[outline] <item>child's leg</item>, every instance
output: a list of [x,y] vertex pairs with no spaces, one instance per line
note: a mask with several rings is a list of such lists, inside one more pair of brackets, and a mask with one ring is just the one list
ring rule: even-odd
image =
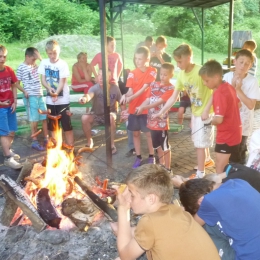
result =
[[110,113],[110,117],[111,133],[111,148],[115,147],[114,146],[114,138],[116,127],[115,118],[116,120],[116,115],[114,113]]
[[162,147],[159,146],[156,150],[157,150],[157,154],[159,159],[159,163],[164,166],[165,166],[165,154],[163,150],[162,151]]
[[171,150],[168,150],[164,151],[165,166],[167,169],[171,169]]
[[74,146],[74,137],[73,132],[71,129],[70,131],[66,131],[64,132],[66,140],[66,143],[69,145]]
[[47,124],[47,120],[45,119],[46,120],[42,120],[42,125],[44,138],[47,139],[48,139],[48,131]]
[[154,150],[152,142],[151,134],[150,131],[145,133],[147,141],[149,151],[149,155],[154,155]]
[[199,171],[204,172],[205,172],[205,148],[196,148],[197,157],[198,169]]
[[61,125],[65,135],[66,143],[71,146],[74,146],[74,137],[71,123],[71,119],[67,112],[69,109],[69,105],[65,104],[66,105],[59,105],[58,112],[59,110],[59,114],[61,114],[61,120],[60,118]]
[[228,154],[220,153],[216,152],[216,173],[219,174],[224,172],[224,169],[227,164],[228,164],[229,160],[230,154]]
[[1,144],[3,151],[4,156],[6,157],[10,157],[10,149],[12,141],[12,137],[8,136],[1,136]]
[[[37,121],[35,122],[30,122],[31,129],[31,133],[33,134],[37,132],[38,121],[37,123]],[[36,140],[35,141],[37,140],[37,136],[33,137],[32,136],[32,140]]]
[[183,107],[179,107],[178,112],[178,122],[179,124],[183,124],[184,114],[185,108]]
[[136,153],[137,156],[140,156],[141,155],[140,142],[140,131],[133,131],[133,140]]

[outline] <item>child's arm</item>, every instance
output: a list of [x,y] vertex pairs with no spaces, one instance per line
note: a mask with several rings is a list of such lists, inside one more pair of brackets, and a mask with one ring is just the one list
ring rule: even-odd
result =
[[136,108],[136,114],[142,114],[142,111],[148,109],[152,108],[157,107],[162,104],[166,102],[163,99],[159,98],[156,102],[149,104],[149,100],[150,101],[148,97],[142,104],[142,105]]
[[159,117],[160,117],[172,107],[175,103],[179,95],[180,91],[178,90],[174,90],[174,91],[172,95],[165,104],[163,108],[157,113],[156,114],[152,114],[151,118],[153,119]]
[[122,60],[120,54],[118,58],[117,73],[117,78],[119,79],[120,76],[122,71],[123,65]]
[[126,94],[122,95],[121,99],[120,100],[120,104],[123,104],[127,103],[127,97],[131,96],[132,94],[133,96],[133,90],[130,86],[128,89],[128,92]]
[[12,89],[14,101],[11,107],[12,111],[11,113],[14,113],[16,109],[17,103],[17,88],[18,82],[17,82],[13,84],[12,85],[11,87]]
[[28,98],[28,94],[25,90],[20,84],[21,84],[21,82],[19,79],[17,83],[17,88],[22,92],[24,93],[25,98]]
[[46,76],[42,74],[41,77],[41,84],[45,87],[48,92],[51,92],[52,90],[55,91],[55,90],[51,88],[51,87],[46,80]]
[[140,89],[134,94],[130,96],[131,95],[127,95],[126,102],[127,103],[131,102],[131,101],[141,95],[150,85],[150,83],[146,83],[146,85],[145,83],[141,89]]
[[208,119],[209,118],[209,114],[213,101],[213,94],[212,94],[209,99],[208,103],[207,103],[201,116],[201,118],[203,121]]
[[130,208],[130,197],[131,195],[128,189],[127,187],[123,193],[118,192],[118,196],[117,196],[119,204],[118,209],[118,227],[117,244],[119,255],[121,260],[134,260],[138,257],[142,255],[144,251],[138,244],[134,238],[133,239],[130,223],[130,218],[129,214]]
[[214,125],[218,125],[222,123],[224,118],[223,116],[215,115],[212,119],[211,124]]

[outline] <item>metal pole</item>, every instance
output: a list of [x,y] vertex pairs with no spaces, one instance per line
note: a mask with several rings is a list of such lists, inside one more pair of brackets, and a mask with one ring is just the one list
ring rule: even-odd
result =
[[124,59],[124,45],[123,30],[123,26],[122,13],[123,9],[122,11],[122,6],[120,6],[120,25],[121,37],[121,41],[122,55],[123,69],[122,74],[123,72],[124,83],[126,83],[126,80],[124,70],[125,69],[124,64],[125,64]]
[[228,48],[228,68],[232,67],[231,66],[231,61],[232,49],[233,39],[232,41],[233,26],[233,22],[234,6],[234,0],[230,0],[229,17],[229,31]]
[[202,8],[201,23],[202,30],[201,31],[202,35],[201,48],[201,63],[203,66],[204,62],[204,8]]
[[114,14],[113,7],[113,0],[110,0],[110,20],[111,32],[111,36],[114,37],[114,23],[113,12]]
[[110,115],[110,98],[108,86],[109,86],[108,81],[108,76],[107,78],[108,73],[107,50],[106,29],[106,15],[105,8],[106,0],[99,0],[99,4],[100,24],[101,46],[102,62],[102,71],[103,85],[104,101],[105,123],[105,127],[106,149],[106,158],[108,169],[109,172],[112,166],[112,159],[111,140],[111,136]]

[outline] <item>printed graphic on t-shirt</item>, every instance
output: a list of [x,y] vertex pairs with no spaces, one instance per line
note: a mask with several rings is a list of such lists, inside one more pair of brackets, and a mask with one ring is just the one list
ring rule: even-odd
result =
[[4,77],[6,78],[1,78],[0,81],[0,92],[5,92],[10,91],[11,87],[12,81],[11,77]]
[[198,88],[195,86],[191,84],[187,83],[185,83],[184,86],[190,98],[191,104],[192,104],[196,107],[199,107],[203,105],[201,98],[199,97],[197,91],[198,93]]
[[250,168],[254,169],[255,170],[260,172],[260,149],[259,152],[253,160],[250,166]]
[[[45,74],[46,80],[49,84],[51,87],[51,88],[55,89],[55,91],[57,90],[60,78],[59,71],[60,70],[53,70],[49,68],[45,68]],[[58,96],[63,96],[63,91],[61,91]],[[48,96],[50,96],[50,93],[47,93]]]

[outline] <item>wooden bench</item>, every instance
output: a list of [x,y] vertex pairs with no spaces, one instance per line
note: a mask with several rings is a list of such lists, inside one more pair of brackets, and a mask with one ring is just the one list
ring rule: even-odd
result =
[[[78,103],[78,99],[83,96],[83,93],[78,92],[70,91],[70,98],[71,102],[70,103],[70,107],[75,108],[82,108],[82,114],[84,114],[86,106],[87,107],[91,107],[91,102],[89,102],[83,105]],[[26,109],[23,103],[23,94],[19,93],[17,96],[18,99],[16,113],[25,113]],[[18,135],[27,134],[25,133],[30,133],[30,124],[23,124],[18,126],[18,131],[15,133]],[[170,132],[174,132],[176,133],[180,132],[183,128],[183,125],[176,124],[172,122],[170,122]],[[73,117],[72,119],[72,125],[74,129],[82,129],[82,125],[80,120],[73,120]],[[126,130],[126,126],[125,123],[118,123],[116,127],[117,130]],[[105,126],[94,126],[93,128],[101,130],[105,130]],[[180,102],[176,102],[173,107],[178,108],[180,104]],[[39,122],[39,127],[41,127],[41,125]],[[46,95],[46,92],[44,92],[44,95]]]

